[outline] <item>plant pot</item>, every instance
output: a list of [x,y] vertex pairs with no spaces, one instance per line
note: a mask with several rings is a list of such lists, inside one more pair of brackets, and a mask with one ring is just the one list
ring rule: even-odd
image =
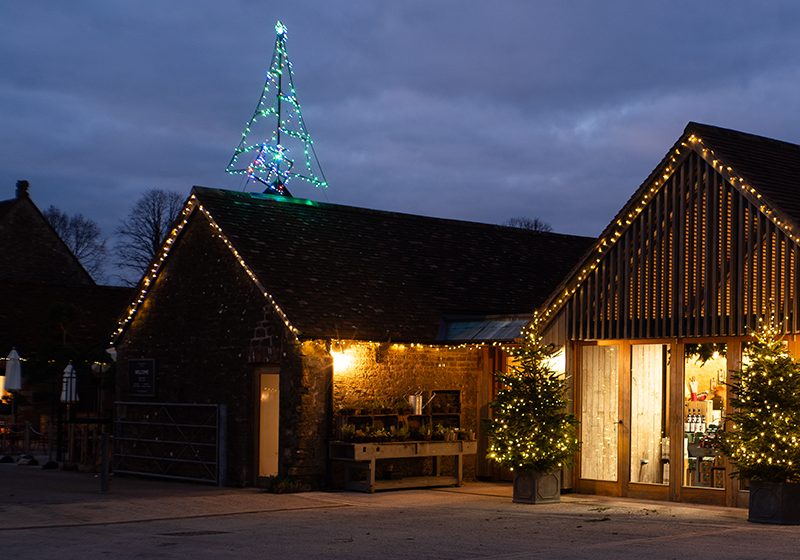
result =
[[545,473],[529,470],[523,470],[521,471],[515,471],[513,486],[513,502],[518,503],[535,504],[560,502],[560,471]]
[[750,483],[749,514],[747,519],[751,522],[790,525],[800,525],[800,483],[770,482],[753,479]]

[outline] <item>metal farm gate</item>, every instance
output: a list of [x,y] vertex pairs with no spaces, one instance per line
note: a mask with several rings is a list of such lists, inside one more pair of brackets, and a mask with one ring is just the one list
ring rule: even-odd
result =
[[116,402],[114,428],[114,472],[121,473],[210,483],[221,485],[225,482],[225,406],[214,404],[198,404],[127,402]]

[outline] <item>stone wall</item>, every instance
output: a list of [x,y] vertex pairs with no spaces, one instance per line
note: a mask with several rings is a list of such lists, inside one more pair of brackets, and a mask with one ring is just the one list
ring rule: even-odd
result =
[[[429,395],[436,390],[459,390],[461,397],[461,428],[478,432],[478,381],[482,366],[482,350],[350,341],[307,340],[299,342],[290,338],[282,322],[275,317],[258,289],[203,217],[196,214],[187,224],[140,309],[118,344],[117,400],[224,404],[227,408],[227,446],[228,484],[247,485],[257,481],[258,409],[258,374],[279,370],[280,376],[279,475],[300,477],[316,486],[323,485],[329,473],[327,443],[333,435],[334,408],[373,406],[395,406],[413,392]],[[154,358],[157,364],[156,397],[140,400],[128,393],[128,360]],[[474,459],[465,461],[465,477],[474,477]],[[343,356],[351,362],[348,369],[339,360]],[[334,360],[339,361],[338,373],[334,378]]]
[[[271,311],[258,289],[219,238],[214,235],[205,218],[196,213],[185,228],[140,309],[118,344],[117,398],[121,400],[165,402],[225,404],[227,408],[227,446],[228,484],[251,485],[255,481],[257,428],[257,367],[250,359],[254,345],[250,340],[264,334],[264,322],[272,317]],[[128,359],[155,358],[157,370],[156,397],[143,399],[128,395]],[[280,322],[273,318],[272,333],[285,332]],[[286,394],[291,394],[288,378]]]
[[[411,394],[422,394],[426,402],[435,391],[460,391],[461,407],[460,429],[478,433],[478,386],[483,366],[483,353],[481,349],[436,347],[420,345],[379,343],[342,340],[331,342],[331,352],[334,356],[333,373],[333,412],[341,417],[341,411],[358,410],[397,410],[404,405]],[[475,474],[475,457],[467,457],[465,461],[465,478],[473,478]],[[422,412],[427,414],[430,409],[426,408]]]

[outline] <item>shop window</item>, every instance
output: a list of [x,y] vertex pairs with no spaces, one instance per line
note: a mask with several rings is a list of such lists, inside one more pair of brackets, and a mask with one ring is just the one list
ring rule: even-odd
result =
[[712,488],[723,489],[725,485],[726,471],[723,457],[718,448],[718,431],[722,425],[724,412],[727,400],[726,384],[727,378],[727,348],[725,344],[685,344],[684,349],[684,405],[683,418],[684,422],[683,453],[683,485],[689,487]]

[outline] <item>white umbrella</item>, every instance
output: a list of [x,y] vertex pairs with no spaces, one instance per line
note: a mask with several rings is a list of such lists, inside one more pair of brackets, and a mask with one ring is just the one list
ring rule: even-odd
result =
[[60,399],[62,403],[73,403],[78,401],[77,386],[77,376],[74,368],[71,362],[70,362],[64,371],[62,378],[62,391]]
[[21,375],[21,364],[19,355],[13,347],[7,358],[5,370],[5,378],[4,389],[7,391],[12,391],[21,390],[22,386]]

